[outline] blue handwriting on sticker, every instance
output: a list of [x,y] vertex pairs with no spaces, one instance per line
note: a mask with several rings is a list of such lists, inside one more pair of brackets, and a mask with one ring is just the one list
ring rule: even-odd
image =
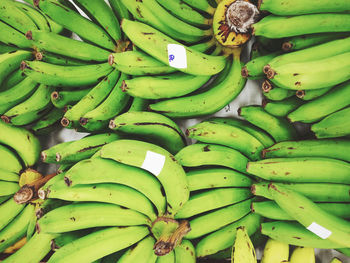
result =
[[169,55],[169,62],[170,62],[174,61],[175,57],[174,55]]

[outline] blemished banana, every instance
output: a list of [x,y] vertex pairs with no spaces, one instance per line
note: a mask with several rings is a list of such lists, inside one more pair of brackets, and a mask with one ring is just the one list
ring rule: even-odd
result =
[[349,124],[350,108],[350,106],[346,108],[338,111],[334,113],[329,115],[320,121],[316,123],[311,126],[311,129],[315,134],[317,138],[334,138],[346,136],[350,134]]
[[181,165],[188,167],[194,167],[206,165],[217,165],[226,167],[231,168],[240,172],[245,172],[247,163],[248,163],[248,158],[238,151],[229,147],[224,146],[220,145],[199,143],[196,143],[185,147],[177,153],[175,157]]
[[346,32],[350,31],[350,14],[330,13],[326,13],[322,14],[312,14],[292,16],[293,17],[281,16],[269,15],[265,17],[257,23],[252,24],[253,34],[257,36],[262,36],[270,38],[281,38],[300,35],[307,34],[319,33],[328,32]]
[[315,263],[315,253],[314,248],[306,247],[296,247],[293,251],[291,255],[290,262],[291,263],[305,262],[306,263]]
[[347,150],[350,146],[350,141],[345,139],[320,139],[318,140],[311,140],[289,141],[281,142],[274,145],[268,148],[263,151],[263,157],[266,158],[292,157],[325,157],[332,158],[345,161],[350,162],[350,154]]
[[292,90],[281,88],[280,88],[272,84],[269,80],[265,80],[262,84],[262,90],[263,94],[267,99],[275,101],[281,101],[288,98],[292,97],[296,93]]
[[102,183],[113,183],[126,185],[144,194],[156,207],[159,217],[165,213],[166,203],[165,197],[162,194],[160,182],[152,175],[142,169],[119,163],[112,160],[98,158],[94,158],[79,162],[66,172],[64,176],[66,182],[69,182],[69,185],[73,186],[78,185]]
[[71,261],[79,261],[92,262],[107,255],[128,247],[136,243],[147,235],[150,231],[145,226],[132,226],[130,227],[110,227],[100,230],[94,232],[77,239],[62,247],[54,253],[54,255],[49,259],[48,263],[55,263]]
[[31,59],[33,56],[31,52],[23,50],[16,50],[18,51],[8,52],[0,55],[0,82],[2,83],[8,75],[17,69],[21,63],[22,59],[23,60]]
[[279,117],[286,117],[290,113],[296,110],[298,110],[299,107],[303,107],[303,100],[301,100],[297,97],[294,97],[294,96],[281,101],[273,101],[263,100],[262,106],[266,112],[274,116]]
[[62,126],[67,128],[78,127],[80,124],[80,120],[85,114],[94,109],[103,102],[113,89],[117,82],[120,76],[120,72],[115,69],[105,77],[94,87],[76,104],[72,108],[68,109],[61,121]]
[[265,245],[262,258],[261,261],[262,263],[266,263],[281,262],[288,261],[289,255],[289,244],[287,243],[282,242],[270,238]]
[[114,204],[87,202],[79,203],[64,205],[49,212],[42,217],[40,219],[37,224],[37,228],[40,232],[47,233],[61,233],[96,227],[119,226],[150,225],[151,223],[148,217],[136,211],[130,209],[126,209]]
[[233,247],[232,248],[231,263],[238,263],[242,262],[251,263],[257,263],[257,259],[256,254],[253,243],[250,239],[246,229],[244,226],[237,228],[236,239]]
[[175,217],[176,219],[187,218],[212,210],[233,204],[247,199],[252,196],[249,189],[245,188],[223,188],[221,189],[215,189],[204,191],[205,192],[195,194],[191,196],[188,202],[184,204],[183,208],[177,213]]
[[287,0],[289,1],[271,0],[266,0],[262,1],[259,1],[259,10],[267,11],[273,14],[282,16],[295,15],[307,14],[318,13],[350,13],[350,5],[348,1],[344,0],[328,1],[324,1],[320,2],[316,0],[311,1],[308,3],[312,6],[305,6],[302,0],[295,1]]
[[53,105],[57,108],[61,108],[62,109],[66,106],[75,104],[87,94],[90,92],[91,88],[84,88],[86,89],[70,90],[63,90],[57,91],[59,90],[54,91],[51,95],[51,101]]
[[257,231],[260,225],[261,221],[261,217],[256,214],[250,213],[244,217],[239,220],[212,233],[203,238],[197,243],[196,248],[196,257],[203,257],[214,254],[225,249],[230,248],[234,244],[236,236],[236,231],[237,227],[244,226],[247,230],[249,236],[250,236]]
[[[333,242],[341,245],[344,247],[349,247],[350,237],[350,222],[335,216],[323,210],[310,200],[302,195],[281,186],[280,187],[272,183],[269,186],[269,191],[276,202],[280,207],[299,222],[310,231],[324,239],[328,239]],[[289,202],[292,198],[293,202]]]
[[14,149],[23,161],[25,166],[28,167],[34,165],[37,161],[39,157],[40,147],[40,143],[38,139],[30,132],[23,128],[20,128],[0,121],[0,143],[7,145]]
[[[122,28],[126,34],[135,45],[157,59],[164,63],[174,67],[179,70],[189,74],[198,75],[213,75],[218,73],[224,69],[227,60],[222,56],[212,56],[204,54],[182,45],[178,42],[174,40],[155,29],[145,24],[125,19],[122,19]],[[147,38],[143,37],[147,33]]]
[[101,133],[99,134],[94,134],[86,136],[79,140],[71,141],[58,144],[48,149],[41,152],[41,161],[48,163],[74,163],[89,158],[105,145],[113,141],[120,139],[120,135],[113,133]]
[[112,38],[116,42],[121,39],[121,32],[119,22],[117,18],[114,14],[112,10],[105,1],[100,1],[78,0],[74,0],[73,2],[84,11],[85,15],[86,13],[90,19],[101,26]]
[[296,91],[295,95],[299,98],[305,101],[309,101],[317,98],[323,95],[333,89],[333,87],[329,87],[327,88],[316,89],[310,90],[300,90]]
[[260,153],[265,146],[256,138],[245,130],[238,127],[227,124],[215,122],[209,121],[204,121],[188,128],[187,127],[186,134],[189,138],[194,139],[200,142],[207,143],[216,144],[230,147],[242,153],[246,156],[251,160],[256,160],[260,159]]
[[157,259],[157,257],[154,253],[153,251],[153,247],[155,243],[155,239],[151,236],[146,236],[143,240],[139,241],[136,245],[128,249],[121,257],[117,262],[118,263],[123,263],[140,262],[155,263]]
[[35,122],[31,129],[35,135],[42,135],[47,134],[55,130],[59,127],[60,121],[64,114],[64,110],[57,108],[52,108],[49,112],[45,114],[42,118]]
[[15,153],[6,146],[4,145],[0,145],[0,159],[4,161],[0,164],[0,169],[9,172],[18,174],[21,170],[23,168],[21,162]]
[[34,2],[35,6],[41,10],[53,20],[57,23],[61,25],[65,28],[74,32],[81,37],[89,41],[109,50],[114,51],[116,47],[115,43],[112,39],[102,28],[73,10],[56,0],[40,0]]
[[260,106],[244,106],[238,109],[238,114],[249,122],[258,127],[262,129],[271,135],[276,142],[296,139],[297,135],[295,128],[285,119],[276,117],[268,113]]
[[[285,182],[295,182],[293,183],[301,182],[316,183],[314,182],[323,183],[334,183],[349,184],[350,182],[349,174],[350,170],[350,164],[346,162],[330,158],[316,157],[296,157],[294,158],[272,158],[254,162],[249,162],[246,171],[251,174],[255,175],[266,180],[280,181]],[[329,174],[333,174],[330,178]]]
[[1,119],[6,122],[14,125],[21,126],[29,124],[41,118],[44,114],[48,112],[52,106],[50,96],[53,90],[53,86],[48,86],[41,84],[36,90],[29,98],[10,109],[1,116]]
[[32,45],[30,41],[25,38],[23,34],[14,29],[10,26],[4,22],[0,21],[0,29],[2,33],[0,36],[0,41],[5,44],[7,45],[16,47],[16,51],[19,48],[27,49],[31,49]]
[[247,121],[239,119],[234,118],[222,117],[213,117],[208,119],[208,121],[216,123],[222,123],[233,126],[237,127],[247,132],[253,136],[257,139],[266,147],[272,146],[275,143],[271,136],[263,130],[252,124]]
[[41,51],[54,53],[81,60],[95,63],[98,62],[107,62],[110,52],[101,48],[85,42],[73,39],[57,34],[53,32],[46,32],[39,30],[34,30],[26,32],[26,38],[33,41],[33,46]]
[[88,112],[80,118],[80,125],[86,129],[90,131],[94,131],[101,130],[108,127],[110,119],[116,116],[124,111],[130,100],[130,95],[123,93],[120,87],[123,84],[121,83],[129,77],[123,73],[119,76],[119,79],[105,100],[94,109]]
[[2,262],[11,263],[21,262],[26,263],[39,262],[50,252],[51,248],[51,240],[58,236],[55,234],[35,233],[32,238],[28,241],[26,243],[23,247],[7,258]]
[[[285,212],[273,201],[263,201],[261,202],[253,202],[251,208],[252,212],[259,214],[265,218],[269,218],[275,220],[295,220]],[[350,211],[349,213],[350,203],[317,203],[318,206],[324,210],[336,216],[347,219],[350,217]]]
[[141,111],[136,111],[134,112],[127,112],[120,115],[110,121],[109,127],[117,132],[121,132],[127,134],[132,134],[145,139],[145,140],[150,141],[164,148],[170,152],[170,153],[175,154],[181,150],[186,144],[185,137],[183,133],[176,123],[170,119],[160,114],[151,112]]
[[251,199],[237,203],[228,206],[206,214],[205,215],[201,215],[190,220],[190,224],[191,230],[185,237],[188,239],[194,239],[215,231],[225,226],[238,220],[246,215],[250,212]]
[[146,54],[140,51],[133,50],[135,51],[129,51],[118,53],[111,53],[108,58],[109,64],[121,72],[127,74],[136,76],[149,75],[160,75],[175,72],[177,68],[173,68]]
[[139,77],[124,81],[121,87],[123,91],[134,97],[138,97],[146,99],[160,99],[167,98],[180,97],[188,94],[198,89],[206,83],[210,78],[210,76],[195,76],[187,74],[180,72],[175,73],[161,76],[154,77],[150,76],[145,76]]
[[184,239],[174,250],[175,256],[175,262],[178,263],[195,263],[196,261],[196,257],[195,248],[192,243],[188,240]]
[[187,172],[187,179],[190,192],[191,191],[195,191],[204,189],[208,189],[226,187],[250,187],[253,181],[247,176],[231,169],[227,168],[200,168],[198,169],[191,170]]
[[186,176],[185,172],[180,164],[174,157],[174,156],[164,149],[154,144],[133,140],[118,140],[116,141],[104,146],[100,151],[100,157],[112,159],[125,164],[142,168],[150,172],[159,179],[164,189],[167,200],[167,212],[170,216],[174,216],[181,208],[189,198],[189,193]]
[[189,118],[212,114],[222,109],[239,95],[243,88],[247,80],[241,76],[242,63],[240,61],[240,52],[237,48],[231,61],[229,58],[226,62],[226,67],[221,72],[216,80],[211,84],[209,89],[199,93],[179,98],[174,98],[154,103],[149,105],[150,110],[161,113],[172,118]]
[[68,189],[66,183],[62,180],[47,187],[47,191],[44,193],[43,189],[38,190],[40,198],[55,198],[69,201],[73,201],[92,202],[90,201],[109,203],[118,205],[132,209],[148,216],[153,221],[156,217],[152,204],[148,198],[136,190],[124,185],[110,183],[106,183],[85,185],[77,185]]

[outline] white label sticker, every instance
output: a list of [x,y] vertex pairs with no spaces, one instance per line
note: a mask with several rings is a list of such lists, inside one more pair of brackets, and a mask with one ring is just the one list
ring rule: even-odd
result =
[[148,151],[147,150],[145,159],[141,167],[142,168],[150,172],[156,176],[158,176],[162,170],[165,162],[165,156],[151,151]]
[[187,68],[187,56],[185,47],[181,45],[175,44],[168,44],[168,48],[167,46],[168,51],[168,55],[169,65],[172,67],[176,68],[183,69]]
[[323,239],[327,239],[332,233],[331,231],[314,222],[307,227],[308,230],[312,232],[318,236]]

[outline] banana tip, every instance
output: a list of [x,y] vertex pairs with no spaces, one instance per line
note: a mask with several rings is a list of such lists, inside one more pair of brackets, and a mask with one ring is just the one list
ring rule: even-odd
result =
[[270,82],[267,80],[265,80],[262,84],[262,91],[266,93],[267,93],[272,90],[272,86]]
[[244,66],[241,71],[241,75],[245,78],[247,78],[249,76],[249,72],[246,66]]
[[17,191],[13,197],[15,202],[18,204],[22,204],[26,203],[32,199],[34,194],[34,192],[32,188],[26,185],[24,185]]
[[24,61],[22,61],[20,65],[20,70],[22,70],[22,71],[28,67],[27,63]]
[[33,2],[34,6],[38,7],[39,5],[40,0],[33,0]]
[[297,89],[296,94],[297,97],[302,99],[302,97],[303,99],[306,93],[304,90],[298,90]]
[[63,127],[67,127],[70,123],[70,121],[65,117],[64,116],[61,120],[61,124]]
[[121,88],[123,92],[126,92],[127,88],[127,85],[124,79],[122,82]]
[[109,126],[110,129],[115,129],[116,127],[116,123],[115,125],[113,118],[111,121],[110,119]]
[[291,51],[293,47],[293,44],[289,42],[284,42],[282,45],[282,50],[288,52],[286,51]]
[[5,122],[6,123],[10,123],[11,121],[10,117],[3,115],[1,116],[1,120]]
[[55,91],[51,93],[51,96],[52,100],[57,100],[59,97],[59,92],[57,91]]
[[33,39],[32,36],[32,31],[30,30],[26,32],[25,36],[28,40],[32,40]]
[[273,79],[276,74],[276,71],[271,68],[270,68],[267,73],[268,74],[266,74],[268,79]]
[[85,126],[88,122],[88,118],[85,118],[81,117],[79,121],[81,125]]
[[111,65],[115,64],[114,63],[114,58],[113,54],[110,54],[108,57],[108,63]]
[[266,74],[267,74],[270,69],[271,68],[269,64],[268,64],[264,66],[263,69],[263,73]]
[[38,192],[38,197],[43,200],[45,200],[47,196],[47,194],[45,190],[41,189],[39,189]]
[[44,162],[45,162],[46,158],[47,158],[47,154],[46,153],[42,151],[40,155],[41,157],[41,161]]
[[56,153],[56,161],[59,162],[61,161],[61,155],[58,153]]

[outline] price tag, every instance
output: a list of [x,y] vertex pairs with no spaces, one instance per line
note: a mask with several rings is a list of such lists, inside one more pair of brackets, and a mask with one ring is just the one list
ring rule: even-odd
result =
[[185,47],[181,45],[175,44],[168,44],[168,48],[167,46],[168,51],[168,55],[169,65],[172,67],[176,68],[183,69],[187,68],[187,56]]
[[307,227],[308,230],[312,232],[318,236],[323,239],[327,239],[332,233],[331,231],[318,224],[315,222],[314,222],[310,224],[311,225]]
[[161,172],[163,168],[165,161],[165,156],[151,151],[148,151],[147,150],[145,159],[141,167],[142,168],[150,172],[156,176],[158,176]]

